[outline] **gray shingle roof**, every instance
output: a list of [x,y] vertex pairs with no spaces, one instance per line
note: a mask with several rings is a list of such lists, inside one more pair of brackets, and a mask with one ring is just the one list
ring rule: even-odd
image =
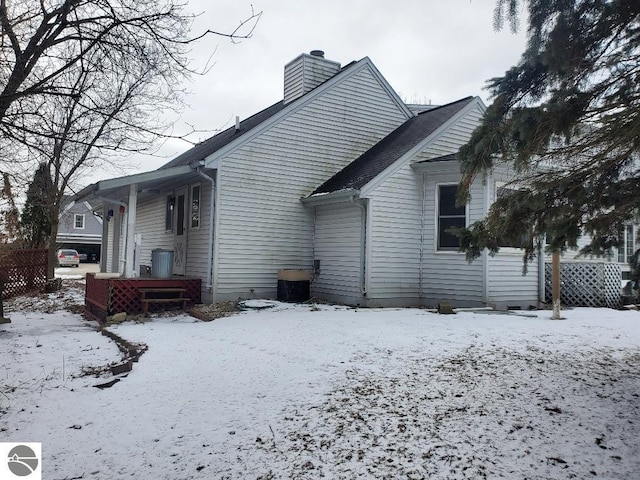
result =
[[[263,110],[241,121],[239,130],[235,130],[235,125],[207,139],[181,154],[159,168],[160,169],[165,169],[177,166],[194,164],[203,160],[208,156],[217,151],[264,122],[285,108],[296,101],[286,104],[282,101],[278,102]],[[336,75],[338,75],[359,62],[353,61],[342,67]],[[302,98],[311,92],[307,92]]]
[[399,127],[315,190],[312,194],[330,193],[348,189],[359,189],[363,187],[402,156],[430,135],[472,101],[475,97],[468,97],[452,103],[425,111],[416,116],[409,119]]
[[233,141],[268,119],[282,110],[286,105],[281,101],[243,120],[240,124],[240,129],[236,130],[235,125],[198,144],[170,161],[159,168],[162,169],[183,165],[187,165],[200,162],[210,155]]

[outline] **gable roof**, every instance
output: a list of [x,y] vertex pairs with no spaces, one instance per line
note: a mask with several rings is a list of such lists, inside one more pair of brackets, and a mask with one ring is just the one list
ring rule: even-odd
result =
[[197,167],[216,168],[217,157],[225,156],[229,151],[240,147],[273,124],[302,108],[339,82],[343,81],[365,68],[369,68],[374,76],[407,118],[411,117],[413,114],[367,56],[360,60],[351,62],[340,69],[340,71],[300,97],[288,103],[280,101],[242,121],[238,131],[234,125],[194,146],[155,170],[98,182],[88,186],[73,197],[75,201],[92,196],[105,199],[107,196],[125,198],[128,194],[128,187],[136,183],[141,190],[160,190],[176,179],[187,179],[198,178]]
[[[220,154],[226,151],[225,147],[234,148],[239,144],[235,141],[244,136],[244,141],[249,141],[253,134],[259,134],[261,130],[283,115],[287,115],[302,107],[314,98],[314,94],[321,94],[323,90],[329,87],[349,75],[358,71],[358,67],[365,68],[369,67],[372,71],[373,75],[377,77],[383,87],[396,102],[398,107],[402,109],[407,117],[411,117],[413,113],[402,101],[397,94],[381,75],[367,56],[360,60],[351,62],[343,67],[334,75],[300,97],[288,103],[280,101],[246,119],[241,121],[239,125],[239,130],[235,130],[235,125],[198,144],[159,168],[159,170],[178,166],[196,164],[215,154]],[[250,132],[252,135],[244,135]]]
[[425,111],[408,120],[346,167],[337,173],[314,191],[311,195],[331,193],[343,190],[359,190],[372,180],[384,170],[434,132],[461,110],[474,100],[474,97],[467,97],[455,102]]
[[285,108],[285,101],[280,101],[261,111],[241,121],[237,131],[235,125],[199,143],[162,166],[158,169],[164,169],[182,165],[188,165],[198,163],[203,160],[209,155],[230,143],[259,125]]

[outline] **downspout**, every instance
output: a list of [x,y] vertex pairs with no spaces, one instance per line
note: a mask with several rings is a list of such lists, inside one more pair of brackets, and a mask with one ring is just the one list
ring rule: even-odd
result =
[[210,196],[209,222],[208,243],[209,245],[207,263],[207,279],[205,287],[208,292],[212,293],[212,274],[213,254],[214,244],[213,246],[214,236],[214,227],[215,193],[216,185],[214,179],[203,172],[199,166],[196,170],[198,174],[207,180],[211,183]]
[[367,213],[368,199],[357,199],[356,196],[352,196],[350,201],[361,209],[362,215],[361,241],[360,256],[360,292],[363,297],[366,297],[367,293],[366,282],[366,264],[367,258],[366,254],[367,232]]
[[422,196],[420,232],[419,262],[419,269],[418,273],[419,281],[419,290],[418,294],[420,301],[422,301],[423,293],[423,281],[424,259],[425,237],[425,225],[426,203],[426,175],[423,171],[422,176]]

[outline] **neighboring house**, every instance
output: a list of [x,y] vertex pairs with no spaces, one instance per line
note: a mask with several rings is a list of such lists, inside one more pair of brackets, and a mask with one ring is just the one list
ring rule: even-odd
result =
[[136,276],[143,265],[150,265],[154,248],[174,250],[174,274],[202,278],[202,297],[207,302],[256,297],[276,297],[278,269],[302,269],[313,272],[311,296],[361,306],[435,305],[442,300],[457,306],[497,305],[525,307],[538,304],[540,292],[539,265],[533,262],[523,277],[521,250],[507,249],[495,256],[484,255],[470,265],[457,250],[458,239],[447,231],[451,227],[468,225],[486,214],[504,177],[489,175],[472,184],[470,203],[462,208],[455,205],[456,186],[461,177],[455,154],[478,124],[485,108],[480,98],[470,97],[437,107],[406,106],[368,57],[343,67],[316,51],[301,55],[284,67],[284,99],[187,151],[155,171],[103,181],[85,188],[76,198],[101,198],[104,212],[102,270]]
[[60,247],[74,249],[80,253],[86,255],[88,262],[92,260],[97,261],[100,257],[100,248],[102,240],[102,219],[93,213],[94,210],[88,201],[72,201],[68,199],[62,204],[64,205],[59,219],[59,225],[56,240]]
[[[580,250],[589,244],[591,237],[587,235],[579,238],[576,249],[570,249],[562,253],[561,257],[561,261],[565,263],[617,263],[620,267],[623,282],[626,283],[630,277],[630,267],[629,262],[634,253],[640,246],[639,238],[640,230],[640,225],[630,223],[625,226],[621,241],[621,246],[613,251],[611,256],[597,257],[584,256],[580,254]],[[551,254],[547,253],[546,258],[547,263],[551,261]]]

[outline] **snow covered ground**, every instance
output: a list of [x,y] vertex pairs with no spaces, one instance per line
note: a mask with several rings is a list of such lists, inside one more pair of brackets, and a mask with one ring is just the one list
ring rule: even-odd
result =
[[125,323],[109,329],[127,341],[144,343],[149,347],[129,374],[110,388],[93,388],[114,378],[109,374],[85,375],[122,359],[117,346],[77,313],[82,298],[81,283],[66,279],[64,292],[38,298],[21,298],[6,302],[5,311],[13,323],[0,326],[0,441],[42,442],[44,479],[311,479],[324,478],[447,479],[470,478],[546,479],[589,478],[624,479],[640,478],[640,313],[597,309],[575,309],[564,312],[566,321],[550,321],[548,312],[434,314],[420,309],[355,309],[322,305],[276,305],[272,308],[245,312],[206,323],[185,315],[156,317],[145,323]]

